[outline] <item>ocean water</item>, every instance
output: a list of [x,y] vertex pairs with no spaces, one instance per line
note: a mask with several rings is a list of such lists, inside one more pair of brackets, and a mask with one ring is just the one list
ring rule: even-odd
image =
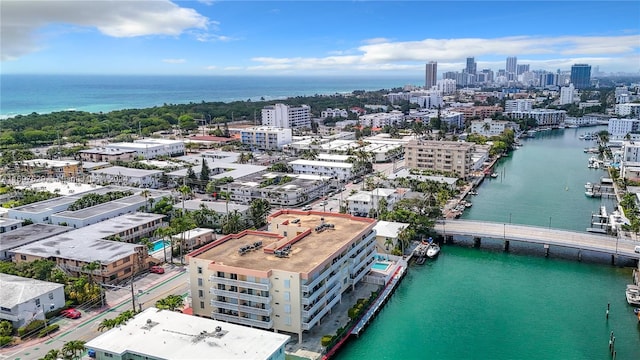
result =
[[166,104],[177,104],[195,102],[227,102],[250,99],[254,101],[279,99],[296,96],[321,95],[340,93],[350,93],[355,90],[370,90],[389,89],[410,84],[419,84],[421,80],[413,78],[383,77],[290,77],[194,76],[137,76],[77,75],[5,75],[0,75],[0,119],[19,114],[46,113],[71,109],[90,112],[105,112],[122,109],[151,107]]

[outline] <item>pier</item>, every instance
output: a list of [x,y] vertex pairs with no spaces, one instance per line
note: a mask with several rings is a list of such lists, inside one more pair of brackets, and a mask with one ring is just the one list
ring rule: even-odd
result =
[[334,356],[337,352],[352,335],[360,336],[360,334],[370,322],[379,312],[400,283],[402,279],[406,274],[408,262],[402,259],[391,278],[384,288],[373,303],[369,307],[356,324],[347,332],[345,336],[322,357],[323,360],[327,360]]
[[634,247],[640,243],[628,237],[618,237],[574,231],[555,229],[545,227],[464,220],[441,220],[434,225],[434,230],[445,237],[445,240],[454,236],[462,236],[473,237],[475,245],[480,246],[481,238],[489,238],[504,241],[507,251],[509,241],[516,241],[543,245],[548,252],[549,246],[555,246],[599,252],[612,255],[612,263],[617,256],[624,256],[636,260],[640,259],[640,253],[634,252]]

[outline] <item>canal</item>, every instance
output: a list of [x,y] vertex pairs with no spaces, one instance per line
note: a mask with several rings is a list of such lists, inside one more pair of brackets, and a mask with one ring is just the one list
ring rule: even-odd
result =
[[[439,257],[423,266],[412,266],[395,294],[361,337],[350,342],[336,356],[341,359],[562,359],[610,358],[609,345],[610,332],[614,332],[617,359],[640,359],[640,327],[624,297],[625,284],[631,281],[631,268],[610,266],[596,256],[579,262],[570,254],[553,254],[548,259],[526,246],[504,253],[499,246],[477,249],[460,241],[457,245],[445,245]],[[478,190],[479,194],[470,199],[473,204],[462,218],[542,226],[581,231],[589,227],[591,215],[604,205],[611,210],[614,203],[584,196],[585,182],[599,182],[606,172],[587,168],[588,155],[582,149],[596,144],[577,138],[581,133],[598,131],[601,127],[557,130],[537,133],[536,138],[523,140],[523,146],[496,164],[497,179],[487,179]],[[604,317],[608,305],[611,309],[609,318]]]

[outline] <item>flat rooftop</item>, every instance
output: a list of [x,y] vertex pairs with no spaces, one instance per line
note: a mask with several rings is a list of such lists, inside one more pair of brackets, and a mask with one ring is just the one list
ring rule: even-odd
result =
[[73,230],[73,228],[55,225],[43,224],[31,224],[3,234],[0,237],[0,251],[4,251],[51,237]]
[[[295,233],[291,232],[287,239],[270,232],[249,232],[238,238],[233,238],[196,255],[195,258],[210,260],[223,265],[263,271],[268,271],[272,269],[303,273],[309,273],[330,256],[349,243],[359,233],[363,231],[373,224],[375,220],[347,215],[312,211],[307,212],[291,210],[287,210],[276,213],[276,218],[272,218],[269,226],[269,230],[288,220],[291,226],[298,225]],[[292,245],[290,255],[285,258],[279,258],[272,254],[266,253],[262,250],[277,241],[280,247],[299,233],[304,232],[310,228],[310,233]],[[258,241],[263,241],[263,248],[240,255],[238,249],[243,246],[251,244]],[[318,233],[314,229],[323,222],[320,218],[324,218],[324,223],[334,224],[334,229],[328,229]],[[290,222],[295,219],[301,219],[296,225]]]
[[[289,341],[290,336],[272,332],[194,316],[166,310],[159,310],[153,307],[147,309],[122,325],[104,333],[86,343],[86,348],[106,351],[121,355],[128,352],[159,359],[223,359],[227,360],[244,359],[268,359],[275,352]],[[220,327],[220,331],[216,332],[216,327]]]

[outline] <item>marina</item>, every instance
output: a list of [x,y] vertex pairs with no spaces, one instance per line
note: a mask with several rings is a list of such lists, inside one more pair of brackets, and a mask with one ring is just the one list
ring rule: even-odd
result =
[[[454,241],[455,246],[445,244],[437,262],[429,262],[428,266],[411,268],[389,302],[358,339],[345,345],[339,354],[341,359],[424,358],[426,349],[438,359],[490,358],[500,360],[520,358],[525,354],[527,359],[585,359],[585,353],[594,358],[611,357],[607,344],[611,330],[616,330],[617,359],[635,359],[639,357],[637,318],[626,301],[625,290],[633,269],[609,265],[612,252],[615,256],[616,237],[608,236],[608,252],[582,250],[581,261],[577,259],[580,250],[551,245],[548,257],[544,257],[544,244],[514,242],[504,253],[503,234],[509,235],[510,226],[534,226],[538,230],[565,230],[582,235],[603,235],[584,232],[591,224],[592,214],[599,214],[603,205],[610,220],[615,214],[615,202],[609,197],[593,198],[585,196],[585,183],[610,185],[610,180],[602,180],[602,173],[583,166],[590,155],[582,152],[584,141],[578,138],[584,128],[567,128],[536,133],[536,138],[522,139],[525,146],[496,162],[494,173],[505,174],[462,193],[466,196],[473,190],[473,207],[466,208],[460,219],[492,222],[496,239],[487,239],[480,248],[473,248],[473,236],[468,236],[469,241]],[[470,306],[464,293],[473,292],[475,304],[493,304],[478,311],[456,311]],[[609,318],[604,318],[608,303],[610,307]],[[509,337],[494,336],[508,331]],[[634,256],[629,248],[625,253]],[[574,331],[581,328],[579,337]]]

